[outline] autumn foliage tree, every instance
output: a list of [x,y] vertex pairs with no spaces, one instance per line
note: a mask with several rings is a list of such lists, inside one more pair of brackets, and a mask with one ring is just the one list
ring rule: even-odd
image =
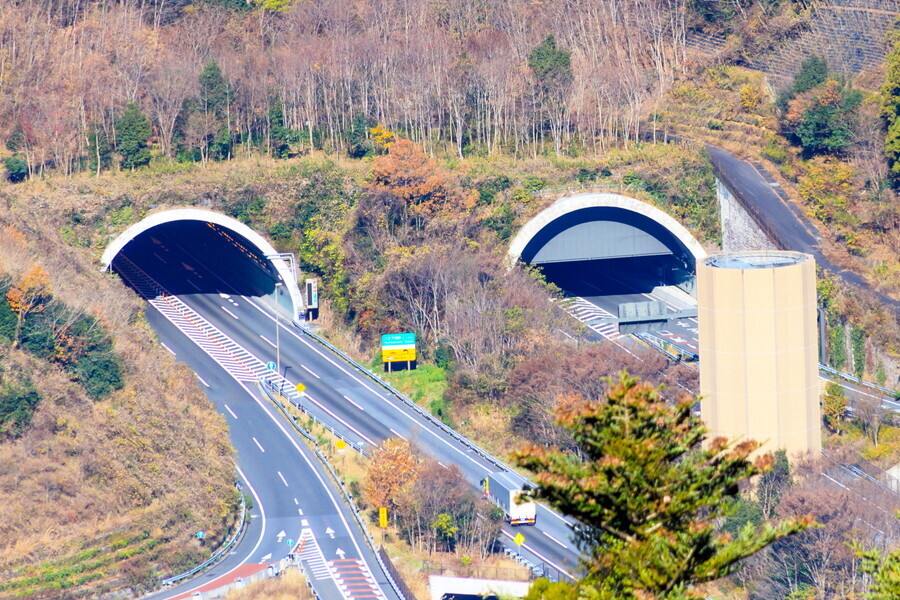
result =
[[420,468],[420,461],[413,451],[409,442],[398,438],[389,438],[373,454],[363,487],[364,497],[370,505],[377,507],[395,508],[400,494],[414,482]]
[[585,402],[557,411],[558,424],[570,430],[584,457],[583,461],[574,454],[532,444],[514,453],[514,462],[535,472],[533,498],[548,501],[555,508],[580,521],[574,536],[584,552],[585,579],[579,585],[583,597],[605,600],[633,598],[639,600],[685,598],[690,587],[725,576],[736,569],[738,561],[787,536],[805,529],[812,522],[810,517],[790,518],[758,528],[748,524],[735,537],[717,531],[716,524],[738,493],[738,484],[771,468],[771,454],[750,459],[759,444],[749,440],[731,446],[724,437],[707,441],[707,430],[691,410],[694,398],[685,398],[672,407],[661,399],[656,389],[623,373],[603,401]]
[[11,310],[17,315],[17,320],[14,338],[14,345],[19,344],[23,323],[29,314],[43,310],[51,294],[51,286],[48,273],[39,265],[35,265],[13,284],[7,293],[6,298]]
[[388,144],[388,154],[381,156],[374,161],[370,187],[372,193],[387,192],[402,200],[409,213],[416,228],[421,230],[429,218],[443,212],[461,210],[467,207],[457,191],[452,188],[447,173],[437,165],[436,161],[427,155],[420,146],[407,139],[398,138]]

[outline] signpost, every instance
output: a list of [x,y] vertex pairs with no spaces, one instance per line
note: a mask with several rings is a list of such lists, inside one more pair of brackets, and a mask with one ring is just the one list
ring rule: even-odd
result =
[[317,279],[313,278],[307,278],[305,281],[305,302],[308,319],[314,319],[317,317],[319,305],[318,300]]
[[305,385],[301,383],[297,383],[295,386],[295,390],[299,393],[303,393],[305,391],[306,387]]
[[391,373],[393,369],[392,365],[397,362],[407,362],[406,367],[410,370],[415,368],[415,363],[417,359],[415,333],[400,333],[398,334],[386,334],[382,335],[382,360],[385,366],[385,370]]
[[275,370],[277,366],[275,362],[270,361],[266,363],[266,369],[269,371],[273,371]]
[[521,533],[517,533],[513,540],[518,546],[522,546],[525,540],[525,536]]
[[384,540],[384,530],[388,525],[388,509],[385,507],[379,507],[379,526],[382,532],[381,537],[381,545],[383,548]]

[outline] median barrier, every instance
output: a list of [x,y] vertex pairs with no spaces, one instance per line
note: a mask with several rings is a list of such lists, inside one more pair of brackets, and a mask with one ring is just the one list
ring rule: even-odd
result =
[[[320,336],[312,332],[307,327],[301,326],[300,331],[338,356],[368,378],[379,385],[430,423],[449,436],[479,455],[499,469],[521,479],[524,483],[528,480],[491,455],[467,438],[463,436],[437,419],[430,413],[415,403],[401,392],[350,357],[338,348]],[[530,568],[536,573],[540,573],[545,576],[552,577],[550,570],[535,564],[525,558],[514,549],[509,547],[498,537],[498,542],[503,546],[505,551]],[[565,574],[558,573],[555,580],[568,579]]]
[[[323,465],[337,486],[361,529],[367,544],[370,548],[390,585],[402,600],[407,600],[402,590],[383,561],[375,545],[374,539],[370,536],[361,513],[356,506],[351,495],[346,489],[341,479],[326,457],[318,448],[318,442],[312,434],[296,422],[287,412],[284,405],[280,400],[285,397],[275,393],[272,389],[274,382],[261,378],[259,387],[264,394],[272,400],[289,420],[294,428],[302,435],[314,444],[314,453]],[[341,439],[345,441],[364,456],[369,457],[371,456],[361,448],[354,445],[298,405],[291,402],[295,406]]]

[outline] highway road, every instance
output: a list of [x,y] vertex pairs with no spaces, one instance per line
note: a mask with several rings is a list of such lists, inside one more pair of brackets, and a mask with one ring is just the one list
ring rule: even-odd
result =
[[[572,316],[606,339],[618,343],[627,336],[619,333],[618,325],[609,320],[618,316],[618,304],[635,302],[664,301],[671,314],[688,307],[674,305],[671,301],[654,293],[654,288],[659,285],[657,281],[640,278],[640,266],[631,267],[625,260],[610,261],[582,261],[567,263],[554,263],[542,265],[542,271],[546,278],[573,297],[568,311]],[[670,320],[659,329],[650,334],[690,355],[698,354],[698,326],[696,316]]]
[[[241,288],[235,290],[225,268],[244,259],[231,249],[217,248],[215,253],[197,250],[213,247],[217,240],[207,238],[209,231],[182,232],[159,228],[127,245],[113,267],[135,279],[132,262],[164,289],[180,289],[182,293],[151,302],[171,313],[165,303],[183,303],[193,312],[189,322],[200,323],[216,341],[202,347],[207,357],[246,386],[265,373],[264,363],[276,360],[275,340],[279,338],[281,371],[289,387],[301,382],[307,387],[302,401],[309,412],[350,441],[369,449],[391,436],[411,440],[443,464],[456,464],[475,488],[488,472],[507,469],[479,451],[468,441],[448,434],[439,424],[412,408],[350,364],[281,318],[276,335],[276,320],[271,311],[272,280],[267,273],[242,271]],[[503,529],[503,542],[553,578],[573,576],[580,556],[572,541],[569,523],[561,516],[543,506],[539,507],[537,526]],[[249,442],[236,442],[240,459],[255,455],[264,460],[252,437],[263,443],[263,437],[255,436],[261,416],[250,420],[235,419],[223,402],[222,409],[236,435],[251,437]],[[203,341],[195,335],[192,346],[171,349],[188,360]],[[526,541],[518,548],[511,541],[521,531]],[[145,287],[144,296],[156,296]]]
[[176,599],[217,588],[277,564],[293,552],[300,561],[320,596],[327,599],[346,600],[363,597],[399,600],[399,596],[389,584],[352,513],[331,482],[324,468],[300,436],[260,393],[252,381],[235,378],[209,354],[197,351],[197,346],[184,332],[185,322],[174,323],[152,305],[146,317],[165,347],[193,370],[210,398],[229,424],[231,442],[237,453],[237,468],[243,491],[252,498],[249,524],[240,542],[216,565],[195,578],[151,595],[151,599]]

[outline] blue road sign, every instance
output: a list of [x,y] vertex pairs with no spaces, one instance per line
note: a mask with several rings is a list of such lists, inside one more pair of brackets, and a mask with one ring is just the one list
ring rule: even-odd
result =
[[293,547],[294,545],[294,540],[292,539],[288,539],[286,542],[288,546]]
[[276,363],[274,362],[270,361],[266,363],[266,369],[270,371],[274,371],[276,368]]

